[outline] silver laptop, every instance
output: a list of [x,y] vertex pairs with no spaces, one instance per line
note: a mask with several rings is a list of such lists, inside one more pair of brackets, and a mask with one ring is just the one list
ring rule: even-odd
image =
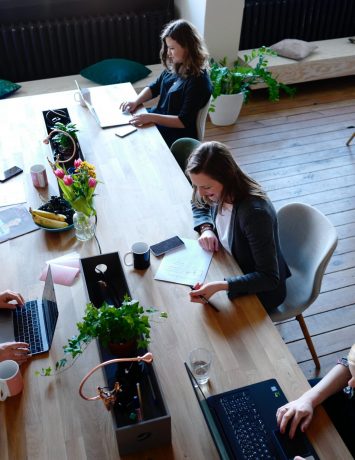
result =
[[104,91],[95,91],[95,87],[90,90],[89,88],[81,88],[77,81],[75,79],[75,83],[84,103],[101,128],[107,128],[117,126],[129,125],[132,118],[131,114],[122,112],[118,104],[114,103],[110,97],[109,93]]
[[30,344],[30,350],[33,355],[48,352],[51,346],[58,317],[58,311],[51,271],[49,266],[42,296],[42,300],[37,300],[27,301],[24,306],[18,307],[14,310],[6,309],[0,309],[0,340],[4,342],[13,341],[22,342],[26,342]]

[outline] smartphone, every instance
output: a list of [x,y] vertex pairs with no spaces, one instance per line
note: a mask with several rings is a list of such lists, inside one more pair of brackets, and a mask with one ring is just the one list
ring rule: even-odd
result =
[[137,128],[131,125],[126,125],[121,127],[120,127],[115,131],[115,135],[122,138],[138,130],[137,129]]
[[156,244],[150,246],[150,249],[155,256],[159,256],[164,254],[174,249],[184,245],[184,242],[178,236],[174,236],[174,237],[164,240]]
[[23,170],[17,166],[14,166],[6,170],[1,174],[0,178],[0,182],[4,182],[19,174],[23,172]]

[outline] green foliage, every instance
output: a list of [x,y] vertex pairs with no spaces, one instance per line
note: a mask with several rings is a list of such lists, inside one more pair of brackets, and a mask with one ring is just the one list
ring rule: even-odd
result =
[[[226,57],[218,62],[211,60],[210,77],[213,87],[212,95],[214,99],[223,94],[232,94],[243,93],[244,101],[247,103],[252,85],[259,83],[265,83],[268,89],[269,96],[269,100],[278,102],[280,90],[291,96],[295,94],[295,89],[291,88],[284,84],[277,81],[267,69],[268,60],[264,57],[277,54],[265,46],[251,51],[250,55],[244,55],[244,62],[241,64],[236,60],[232,66],[227,65]],[[256,58],[258,63],[252,67],[247,65]],[[213,105],[210,111],[214,111]]]
[[[67,133],[76,141],[77,139],[76,131],[77,132],[79,131],[74,123],[69,123],[65,125],[61,122],[57,122],[54,126],[54,129],[58,129]],[[64,149],[66,149],[72,147],[72,142],[69,137],[62,133],[58,133],[53,137],[53,141],[59,145]]]
[[[137,339],[137,344],[138,348],[146,348],[150,341],[150,327],[149,316],[158,311],[152,307],[144,309],[137,300],[133,300],[126,296],[124,300],[119,308],[105,303],[99,308],[90,303],[87,304],[84,317],[77,325],[78,334],[69,339],[66,345],[63,347],[65,355],[70,355],[73,361],[71,365],[84,351],[90,342],[96,337],[105,348],[110,343],[122,343]],[[64,370],[68,363],[67,358],[65,356],[56,362],[55,371],[59,372]],[[52,375],[52,370],[50,366],[46,369],[42,368],[41,372],[36,371],[36,375],[48,376]],[[159,314],[161,318],[167,318],[167,313],[163,312]]]

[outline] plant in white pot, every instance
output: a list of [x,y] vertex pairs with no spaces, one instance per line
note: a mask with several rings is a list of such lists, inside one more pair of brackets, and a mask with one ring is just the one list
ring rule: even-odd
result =
[[[244,61],[241,65],[237,60],[232,66],[227,66],[227,59],[225,58],[218,62],[212,60],[210,68],[210,78],[213,86],[212,97],[212,102],[209,110],[212,123],[216,125],[223,126],[230,125],[236,122],[243,103],[248,101],[252,85],[259,83],[264,83],[267,88],[270,101],[279,101],[280,90],[291,96],[295,93],[294,89],[278,81],[267,68],[268,61],[265,56],[277,54],[275,52],[265,47],[261,47],[244,56]],[[248,65],[257,58],[256,64],[252,66]]]

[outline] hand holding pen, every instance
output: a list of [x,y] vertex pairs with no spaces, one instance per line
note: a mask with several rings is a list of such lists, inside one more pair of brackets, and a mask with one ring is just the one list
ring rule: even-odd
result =
[[219,309],[205,297],[202,292],[198,292],[204,286],[198,283],[194,286],[190,286],[192,292],[190,292],[190,300],[193,302],[201,303],[201,301],[212,308],[217,312],[219,312]]

